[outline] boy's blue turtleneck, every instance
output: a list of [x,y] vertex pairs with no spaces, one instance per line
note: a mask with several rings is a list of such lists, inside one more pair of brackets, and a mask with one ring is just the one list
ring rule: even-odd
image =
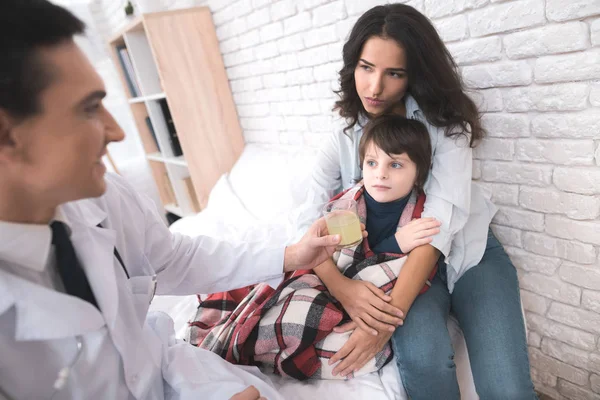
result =
[[377,254],[386,252],[389,253],[402,253],[395,236],[400,217],[410,197],[410,193],[406,196],[400,199],[390,202],[384,203],[377,202],[365,189],[364,196],[366,202],[367,216],[366,229],[368,233],[368,242],[371,250]]

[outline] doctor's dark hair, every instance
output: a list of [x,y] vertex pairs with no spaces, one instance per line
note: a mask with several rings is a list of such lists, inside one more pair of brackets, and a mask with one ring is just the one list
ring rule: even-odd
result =
[[335,104],[334,109],[349,122],[346,130],[351,129],[358,121],[359,115],[366,113],[356,89],[354,74],[365,42],[372,37],[377,37],[395,40],[406,53],[408,84],[407,93],[412,95],[431,125],[444,128],[446,137],[461,135],[470,136],[471,148],[485,134],[480,122],[480,115],[474,102],[465,94],[462,82],[455,62],[431,22],[422,14],[412,7],[404,4],[388,4],[371,8],[357,20],[343,48],[343,66],[339,73],[340,90],[336,92],[340,98]]
[[71,39],[74,35],[83,33],[86,25],[66,9],[44,0],[0,0],[0,53],[2,57],[0,64],[0,108],[5,110],[14,117],[23,118],[38,114],[41,110],[39,96],[43,90],[49,86],[55,76],[51,66],[44,62],[43,58],[39,53],[40,49],[52,47]]
[[361,168],[363,164],[368,146],[372,144],[383,151],[390,156],[394,154],[398,155],[405,153],[415,163],[417,170],[415,185],[417,189],[422,190],[427,179],[431,165],[432,151],[429,134],[424,124],[419,121],[410,119],[396,115],[387,114],[373,118],[365,125],[359,145],[359,156]]

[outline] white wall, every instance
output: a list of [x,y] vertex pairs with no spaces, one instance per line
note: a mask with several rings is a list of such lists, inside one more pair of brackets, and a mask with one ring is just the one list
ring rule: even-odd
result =
[[[473,177],[494,192],[494,200],[500,207],[493,228],[518,268],[529,330],[529,349],[536,388],[554,398],[598,399],[600,395],[600,85],[600,0],[413,0],[408,2],[431,17],[459,64],[466,83],[475,90],[489,136],[477,150]],[[200,1],[152,0],[146,3],[154,10],[205,4],[211,8],[246,141],[318,146],[332,129],[331,109],[341,61],[341,48],[349,29],[362,12],[385,1],[345,0],[216,0]],[[93,0],[90,5],[105,39],[124,23],[120,5],[109,0]],[[122,93],[114,99],[123,101],[122,108],[127,108]],[[121,91],[118,82],[109,89]]]

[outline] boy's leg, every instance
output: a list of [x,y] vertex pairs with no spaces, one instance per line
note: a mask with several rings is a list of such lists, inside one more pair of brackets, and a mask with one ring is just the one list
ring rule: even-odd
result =
[[429,400],[433,399],[458,400],[460,396],[454,360],[454,353],[450,337],[447,328],[447,323],[450,306],[450,295],[445,282],[440,279],[439,272],[432,281],[432,286],[423,294],[417,297],[407,315],[403,325],[397,328],[392,338],[392,345],[401,379],[407,393],[412,400]]
[[529,400],[536,398],[530,375],[527,345],[520,299],[520,294],[516,270],[501,245],[490,231],[488,237],[488,244],[484,255],[479,265],[472,268],[463,275],[456,284],[452,296],[452,310],[456,314],[465,337],[476,389],[481,399],[492,400],[496,399]]

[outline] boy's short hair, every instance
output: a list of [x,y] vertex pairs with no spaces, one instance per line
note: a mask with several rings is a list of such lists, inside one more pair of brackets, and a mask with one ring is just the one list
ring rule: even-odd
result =
[[24,118],[40,112],[39,95],[52,81],[54,75],[50,66],[46,65],[39,55],[39,49],[46,47],[51,47],[71,38],[75,35],[83,33],[85,27],[84,23],[67,10],[46,0],[0,0],[0,53],[2,57],[0,64],[0,108],[5,110],[14,116]]
[[372,143],[389,155],[406,153],[411,160],[416,164],[417,170],[415,185],[418,189],[422,190],[427,179],[431,164],[432,152],[429,134],[425,125],[416,120],[408,119],[403,116],[391,115],[384,115],[371,119],[363,129],[363,134],[359,146],[359,153],[361,169],[363,164],[367,148]]

